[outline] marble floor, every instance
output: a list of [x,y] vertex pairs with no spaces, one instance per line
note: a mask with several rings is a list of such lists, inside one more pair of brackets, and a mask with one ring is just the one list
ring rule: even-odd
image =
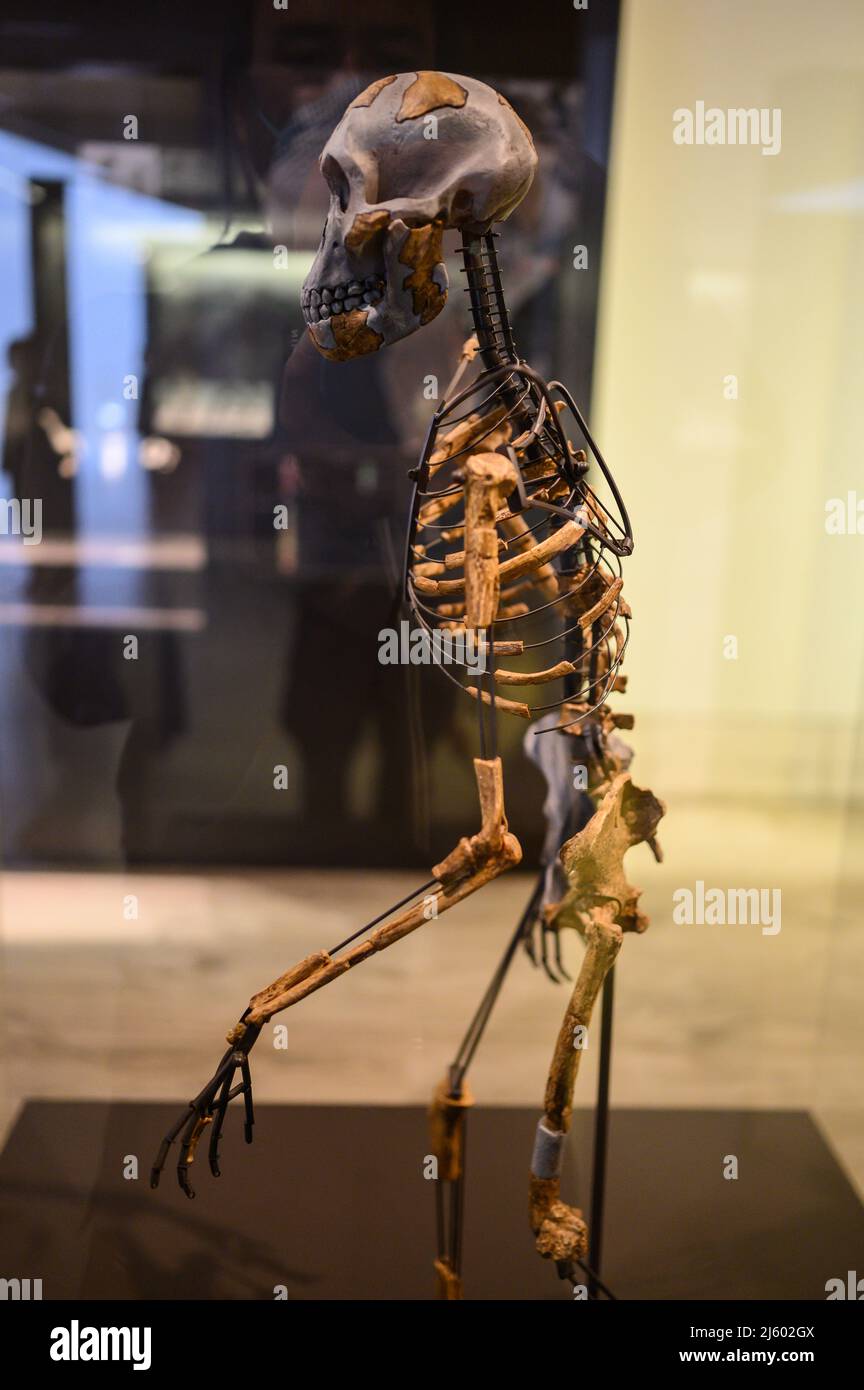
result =
[[[864,935],[860,828],[838,810],[693,806],[681,809],[664,825],[665,862],[656,867],[644,846],[631,852],[628,876],[641,885],[652,926],[647,936],[626,938],[618,970],[612,1100],[620,1106],[804,1109],[811,1110],[848,1174],[864,1194],[864,1024],[861,1000]],[[217,872],[127,873],[9,872],[2,882],[3,1009],[2,1118],[5,1131],[28,1097],[187,1099],[207,1080],[248,997],[309,951],[332,945],[418,886],[419,874],[225,869]],[[394,1104],[427,1100],[483,990],[532,885],[530,873],[512,873],[275,1021],[287,1027],[287,1047],[265,1031],[252,1057],[260,1102],[368,1102]],[[538,1105],[567,990],[550,984],[521,954],[516,960],[470,1078],[479,1101]],[[672,892],[699,879],[708,886],[782,889],[781,931],[765,936],[758,925],[674,925]],[[588,1041],[576,1104],[591,1104],[597,1055]],[[575,938],[565,942],[565,956],[575,974],[582,946]]]

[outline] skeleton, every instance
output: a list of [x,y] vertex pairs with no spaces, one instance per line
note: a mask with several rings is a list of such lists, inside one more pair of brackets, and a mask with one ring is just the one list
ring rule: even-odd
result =
[[[499,715],[530,721],[525,746],[548,780],[544,869],[458,1055],[432,1100],[431,1129],[438,1162],[438,1295],[461,1297],[461,1223],[465,1116],[472,1102],[464,1076],[519,943],[553,980],[564,976],[560,933],[571,927],[586,946],[553,1056],[531,1166],[528,1209],[538,1252],[574,1282],[587,1254],[587,1231],[581,1212],[560,1199],[561,1162],[581,1053],[573,1032],[585,1027],[626,931],[642,932],[648,925],[622,867],[626,851],[645,841],[660,859],[655,833],[665,806],[629,778],[630,751],[616,730],[632,727],[632,716],[612,713],[606,697],[627,687],[619,669],[629,635],[630,610],[621,593],[620,560],[632,551],[632,534],[623,501],[574,401],[560,382],[547,383],[515,353],[492,229],[518,205],[533,180],[537,159],[530,133],[505,98],[475,79],[421,71],[376,81],[350,104],[319,160],[331,197],[322,243],[302,289],[302,305],[310,336],[323,356],[338,362],[380,350],[431,322],[444,305],[449,287],[441,252],[443,231],[458,230],[474,328],[444,399],[433,416],[417,469],[406,540],[403,593],[414,623],[430,637],[473,641],[471,660],[438,665],[476,706],[481,754],[474,761],[481,825],[432,868],[430,881],[337,946],[306,957],[256,994],[233,1029],[218,1069],[163,1141],[150,1180],[156,1187],[172,1143],[180,1136],[178,1181],[193,1196],[189,1175],[200,1140],[209,1127],[209,1168],[219,1176],[219,1144],[229,1101],[244,1097],[248,1143],[254,1122],[249,1054],[267,1021],[462,901],[521,860],[521,846],[508,828],[497,729]],[[586,481],[591,451],[613,499],[604,505]],[[568,413],[588,448],[574,447],[563,426]],[[540,692],[541,704],[512,698],[515,691]],[[581,769],[583,789],[574,797],[574,768]]]

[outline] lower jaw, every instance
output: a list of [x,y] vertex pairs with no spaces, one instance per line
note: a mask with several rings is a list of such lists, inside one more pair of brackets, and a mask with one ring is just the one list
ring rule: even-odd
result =
[[345,361],[377,351],[384,343],[383,335],[368,326],[367,321],[369,314],[368,309],[355,309],[309,325],[309,333],[315,346],[321,354],[330,360]]

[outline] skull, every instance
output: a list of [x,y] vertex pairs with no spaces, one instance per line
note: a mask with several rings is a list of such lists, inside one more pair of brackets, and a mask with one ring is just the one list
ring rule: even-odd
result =
[[480,234],[508,215],[524,197],[533,179],[537,158],[530,132],[504,97],[475,79],[437,72],[422,71],[379,79],[352,101],[322,152],[319,165],[330,190],[330,205],[319,250],[302,288],[303,313],[315,346],[326,357],[339,362],[371,353],[431,322],[446,302],[448,283],[441,247],[444,229],[466,229]]

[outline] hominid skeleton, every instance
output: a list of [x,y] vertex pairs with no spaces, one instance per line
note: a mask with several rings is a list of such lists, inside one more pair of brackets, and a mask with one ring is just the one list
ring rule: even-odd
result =
[[[441,406],[435,411],[417,469],[405,550],[404,597],[414,623],[427,633],[471,638],[473,667],[438,663],[476,706],[480,747],[474,762],[481,828],[460,840],[416,892],[334,947],[309,955],[251,998],[214,1075],[163,1141],[150,1179],[155,1187],[173,1141],[180,1136],[179,1184],[192,1197],[189,1170],[208,1127],[210,1169],[218,1177],[220,1136],[230,1099],[245,1097],[247,1142],[251,1142],[253,1117],[249,1053],[267,1021],[439,915],[521,861],[521,847],[508,827],[496,727],[500,714],[529,721],[524,743],[548,781],[544,869],[457,1057],[433,1099],[430,1122],[438,1161],[439,1294],[460,1298],[464,1122],[471,1103],[464,1076],[519,943],[554,980],[564,975],[559,933],[573,927],[586,946],[553,1056],[531,1165],[529,1212],[538,1251],[574,1281],[588,1249],[583,1215],[559,1196],[561,1162],[581,1052],[573,1040],[586,1025],[626,931],[642,932],[648,925],[622,867],[626,851],[644,840],[660,858],[655,832],[665,808],[653,795],[634,786],[627,771],[632,753],[616,731],[632,727],[632,716],[612,713],[606,697],[627,687],[620,670],[632,616],[622,593],[621,560],[632,551],[632,532],[621,497],[573,399],[561,382],[546,383],[515,351],[491,227],[506,218],[530,187],[538,159],[530,134],[507,100],[479,81],[449,74],[421,72],[380,79],[352,101],[320,157],[332,199],[319,250],[303,288],[303,309],[312,340],[324,356],[338,362],[379,350],[432,321],[446,301],[448,282],[441,256],[442,232],[458,230],[474,329]],[[603,502],[587,483],[592,454],[610,496]],[[583,442],[575,447],[564,429],[568,418]]]

